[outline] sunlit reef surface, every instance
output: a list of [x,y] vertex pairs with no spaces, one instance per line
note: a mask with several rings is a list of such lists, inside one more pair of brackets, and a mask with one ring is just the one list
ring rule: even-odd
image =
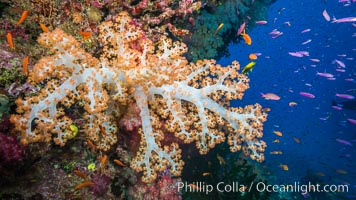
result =
[[[151,1],[126,1],[78,0],[72,1],[27,0],[19,2],[0,0],[1,27],[0,72],[0,199],[242,199],[355,199],[355,145],[356,115],[355,60],[356,0],[295,1],[246,0],[200,1],[177,1],[173,0]],[[308,184],[319,185],[319,191],[304,188]],[[274,186],[275,191],[262,191],[264,185]],[[296,186],[293,191],[284,189],[286,185]]]

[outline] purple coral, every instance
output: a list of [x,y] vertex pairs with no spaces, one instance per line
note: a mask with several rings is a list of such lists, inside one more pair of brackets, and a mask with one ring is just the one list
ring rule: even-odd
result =
[[24,147],[18,143],[18,142],[15,137],[6,135],[1,133],[0,134],[0,164],[8,164],[15,161],[18,161],[23,157],[24,153]]
[[0,68],[11,69],[13,69],[15,65],[16,66],[20,66],[21,64],[21,60],[20,57],[22,56],[15,53],[11,52],[6,49],[6,45],[5,44],[1,44],[3,45],[0,45]]
[[92,178],[91,181],[95,184],[91,186],[90,185],[90,190],[93,194],[97,196],[101,196],[105,194],[108,191],[110,183],[110,177],[106,176],[105,174],[95,173]]
[[10,95],[17,97],[19,94],[24,93],[36,92],[40,90],[39,89],[32,85],[28,83],[23,83],[25,84],[19,85],[18,83],[14,82],[9,87],[7,91]]

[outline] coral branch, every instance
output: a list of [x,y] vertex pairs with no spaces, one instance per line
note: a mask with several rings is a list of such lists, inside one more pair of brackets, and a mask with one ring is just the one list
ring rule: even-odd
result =
[[[149,182],[155,180],[158,172],[169,168],[172,175],[179,176],[185,163],[181,160],[181,151],[177,142],[166,146],[165,134],[170,134],[187,143],[195,141],[201,154],[205,154],[216,145],[224,141],[227,136],[231,151],[243,150],[245,154],[260,162],[264,160],[263,152],[267,145],[258,139],[262,137],[262,126],[267,116],[258,104],[249,105],[244,108],[230,108],[230,100],[241,99],[248,86],[249,78],[237,71],[241,68],[236,60],[230,66],[222,67],[213,60],[205,60],[190,64],[183,55],[188,50],[182,42],[173,42],[164,36],[155,45],[132,20],[127,13],[121,13],[110,21],[103,22],[100,28],[100,41],[103,47],[100,59],[95,58],[81,49],[78,42],[71,36],[58,29],[41,35],[38,42],[50,49],[51,54],[41,59],[34,67],[34,71],[30,73],[28,82],[45,84],[39,95],[17,100],[18,114],[12,115],[11,120],[21,134],[21,143],[52,140],[63,147],[68,139],[69,127],[72,123],[70,116],[72,106],[80,106],[84,120],[82,127],[87,138],[94,142],[100,150],[107,151],[117,140],[117,130],[114,118],[121,115],[123,124],[128,130],[140,125],[138,130],[141,137],[139,150],[129,166],[139,172],[143,172],[142,181]],[[122,114],[127,108],[134,109],[134,126],[128,118],[128,114]]]

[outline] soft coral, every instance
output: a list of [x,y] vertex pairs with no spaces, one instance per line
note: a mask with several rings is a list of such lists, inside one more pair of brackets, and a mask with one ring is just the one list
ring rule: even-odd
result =
[[12,163],[10,162],[18,161],[23,157],[24,153],[24,147],[18,143],[17,139],[13,136],[9,136],[2,133],[0,133],[0,165],[7,164]]

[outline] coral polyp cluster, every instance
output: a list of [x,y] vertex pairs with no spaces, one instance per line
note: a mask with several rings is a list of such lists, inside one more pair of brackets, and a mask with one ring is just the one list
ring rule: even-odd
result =
[[117,143],[119,131],[117,125],[127,106],[135,104],[139,113],[141,127],[138,131],[140,135],[140,146],[129,166],[139,172],[143,172],[142,181],[151,182],[157,178],[157,173],[169,168],[171,175],[180,176],[183,166],[180,146],[176,142],[166,145],[166,136],[170,135],[185,143],[195,142],[201,154],[206,154],[211,148],[227,139],[231,151],[243,150],[245,154],[260,162],[264,160],[263,152],[266,147],[265,142],[261,141],[263,123],[268,115],[261,110],[260,104],[250,105],[243,108],[230,108],[229,101],[236,99],[241,99],[245,90],[248,89],[248,77],[238,72],[240,67],[237,61],[226,67],[218,66],[214,60],[202,60],[190,64],[183,55],[187,50],[185,44],[173,41],[166,37],[161,37],[159,41],[154,43],[145,34],[133,21],[127,13],[122,12],[110,20],[102,23],[99,28],[99,40],[102,50],[99,59],[85,52],[74,38],[60,29],[40,34],[39,43],[49,49],[49,55],[39,60],[28,77],[29,83],[45,85],[39,93],[16,101],[18,114],[11,115],[11,122],[15,124],[15,129],[20,132],[22,143],[54,141],[58,145],[64,146],[71,137],[72,107],[82,107],[79,111],[83,117],[83,124],[79,127],[81,135],[92,141],[100,151],[107,151]]

